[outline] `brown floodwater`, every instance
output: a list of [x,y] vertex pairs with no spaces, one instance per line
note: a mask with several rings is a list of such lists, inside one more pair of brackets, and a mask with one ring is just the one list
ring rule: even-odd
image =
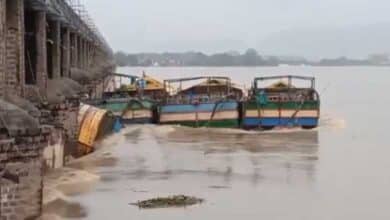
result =
[[[297,129],[260,132],[231,129],[199,129],[171,126],[137,125],[128,127],[100,143],[97,152],[72,164],[67,172],[62,172],[48,180],[61,199],[52,203],[51,210],[75,210],[77,214],[57,213],[65,217],[75,217],[94,220],[119,219],[154,219],[169,220],[182,219],[195,220],[204,219],[215,220],[257,219],[330,220],[338,219],[343,220],[390,219],[388,207],[390,202],[389,143],[387,137],[390,101],[386,91],[390,86],[390,67],[347,67],[343,68],[279,67],[275,68],[151,68],[146,71],[163,78],[194,75],[198,73],[215,75],[224,73],[240,83],[249,84],[255,73],[315,75],[318,79],[318,89],[322,96],[321,124],[319,128],[309,131]],[[140,200],[182,194],[205,199],[204,203],[184,208],[140,209],[129,204]],[[69,173],[82,176],[84,180],[66,183],[73,176]],[[141,68],[132,68],[125,71],[131,73],[140,72]]]

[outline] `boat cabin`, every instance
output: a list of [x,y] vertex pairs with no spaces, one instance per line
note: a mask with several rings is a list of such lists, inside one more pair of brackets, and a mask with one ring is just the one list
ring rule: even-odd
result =
[[[309,77],[288,75],[286,76],[281,76],[261,77],[255,78],[252,88],[249,92],[248,100],[244,102],[243,109],[244,114],[242,123],[244,128],[256,128],[271,129],[275,127],[301,127],[309,129],[317,127],[318,125],[320,114],[320,98],[318,93],[315,89],[315,78]],[[259,83],[277,80],[272,85],[260,86]],[[310,86],[302,86],[297,81],[309,82]]]
[[[243,98],[243,91],[231,82],[230,78],[224,77],[215,76],[213,77],[199,77],[187,78],[168,80],[164,81],[165,88],[170,88],[166,90],[172,90],[172,83],[178,83],[181,85],[179,87],[173,95],[167,97],[165,101],[167,102],[186,103],[194,103],[198,102],[200,103],[209,102],[213,102],[222,98],[228,98],[233,99],[238,101]],[[188,81],[192,81],[194,80],[205,80],[200,83],[193,85],[188,88],[184,89],[182,87],[182,83]]]
[[[166,97],[164,101],[159,107],[159,124],[171,124],[195,127],[219,127],[228,128],[239,127],[239,100],[241,100],[243,94],[242,91],[237,88],[232,86],[230,79],[226,77],[198,77],[174,79],[164,81],[164,87],[170,90],[173,94]],[[200,83],[185,89],[181,89],[184,82],[196,81],[199,80],[205,80]],[[175,91],[173,91],[172,83],[180,84],[179,88]]]
[[156,101],[161,101],[165,97],[167,93],[164,87],[163,83],[149,76],[144,73],[142,77],[131,75],[125,74],[115,73],[110,75],[112,80],[114,81],[115,88],[110,91],[105,90],[104,94],[105,98],[137,98],[141,97]]
[[[282,76],[262,77],[256,78],[253,85],[252,89],[249,93],[250,98],[254,98],[259,95],[263,95],[266,96],[268,101],[273,102],[278,102],[301,101],[316,101],[320,98],[315,88],[315,78],[311,77],[295,76],[290,75],[288,76]],[[310,85],[308,87],[298,86],[293,84],[293,80],[298,80],[310,81]],[[265,87],[259,86],[259,82],[269,81],[270,80],[279,80],[272,84]]]

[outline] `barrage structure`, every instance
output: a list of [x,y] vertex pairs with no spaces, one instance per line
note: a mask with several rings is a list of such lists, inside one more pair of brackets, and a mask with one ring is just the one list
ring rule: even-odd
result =
[[111,49],[96,27],[83,6],[77,0],[0,0],[0,219],[4,220],[13,219],[34,219],[40,216],[42,212],[43,175],[45,168],[54,168],[62,166],[70,155],[78,151],[79,122],[77,118],[80,108],[80,99],[84,96],[92,98],[99,98],[102,94],[105,85],[106,73],[113,72],[115,66]]

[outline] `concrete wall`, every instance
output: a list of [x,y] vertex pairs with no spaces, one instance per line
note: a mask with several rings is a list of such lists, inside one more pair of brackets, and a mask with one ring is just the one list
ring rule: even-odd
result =
[[0,218],[6,220],[17,219],[32,219],[40,215],[42,203],[43,166],[42,159],[42,150],[47,144],[47,135],[43,135],[39,134],[38,136],[19,136],[16,140],[4,140],[0,141],[0,159],[1,163],[6,165],[5,169],[11,176],[11,178],[0,178]]
[[45,164],[45,168],[48,169],[55,169],[63,167],[65,163],[64,147],[65,141],[64,139],[62,130],[58,129],[54,129],[54,130],[51,134],[49,142],[49,145],[45,147],[43,153],[43,157]]
[[[54,116],[53,120],[57,126],[56,126],[55,130],[61,134],[55,135],[63,139],[60,141],[56,141],[54,137],[52,140],[53,144],[54,152],[56,152],[55,158],[56,158],[55,164],[61,164],[63,165],[78,153],[78,138],[79,132],[77,119],[80,108],[80,104],[77,102],[68,102],[55,106],[57,107],[52,108],[53,116]],[[56,148],[59,150],[55,150]]]

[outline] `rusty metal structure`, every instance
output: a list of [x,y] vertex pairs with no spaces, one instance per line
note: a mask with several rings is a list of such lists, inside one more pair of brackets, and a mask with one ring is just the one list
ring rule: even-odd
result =
[[44,170],[49,168],[45,162],[45,149],[61,148],[60,163],[52,162],[53,166],[63,165],[67,160],[67,156],[78,151],[79,124],[77,116],[80,110],[80,102],[83,97],[92,98],[100,98],[103,93],[103,86],[112,80],[107,75],[115,70],[115,65],[111,48],[92,20],[84,6],[77,0],[0,0],[0,219],[34,219],[40,216],[42,211],[42,195]]

